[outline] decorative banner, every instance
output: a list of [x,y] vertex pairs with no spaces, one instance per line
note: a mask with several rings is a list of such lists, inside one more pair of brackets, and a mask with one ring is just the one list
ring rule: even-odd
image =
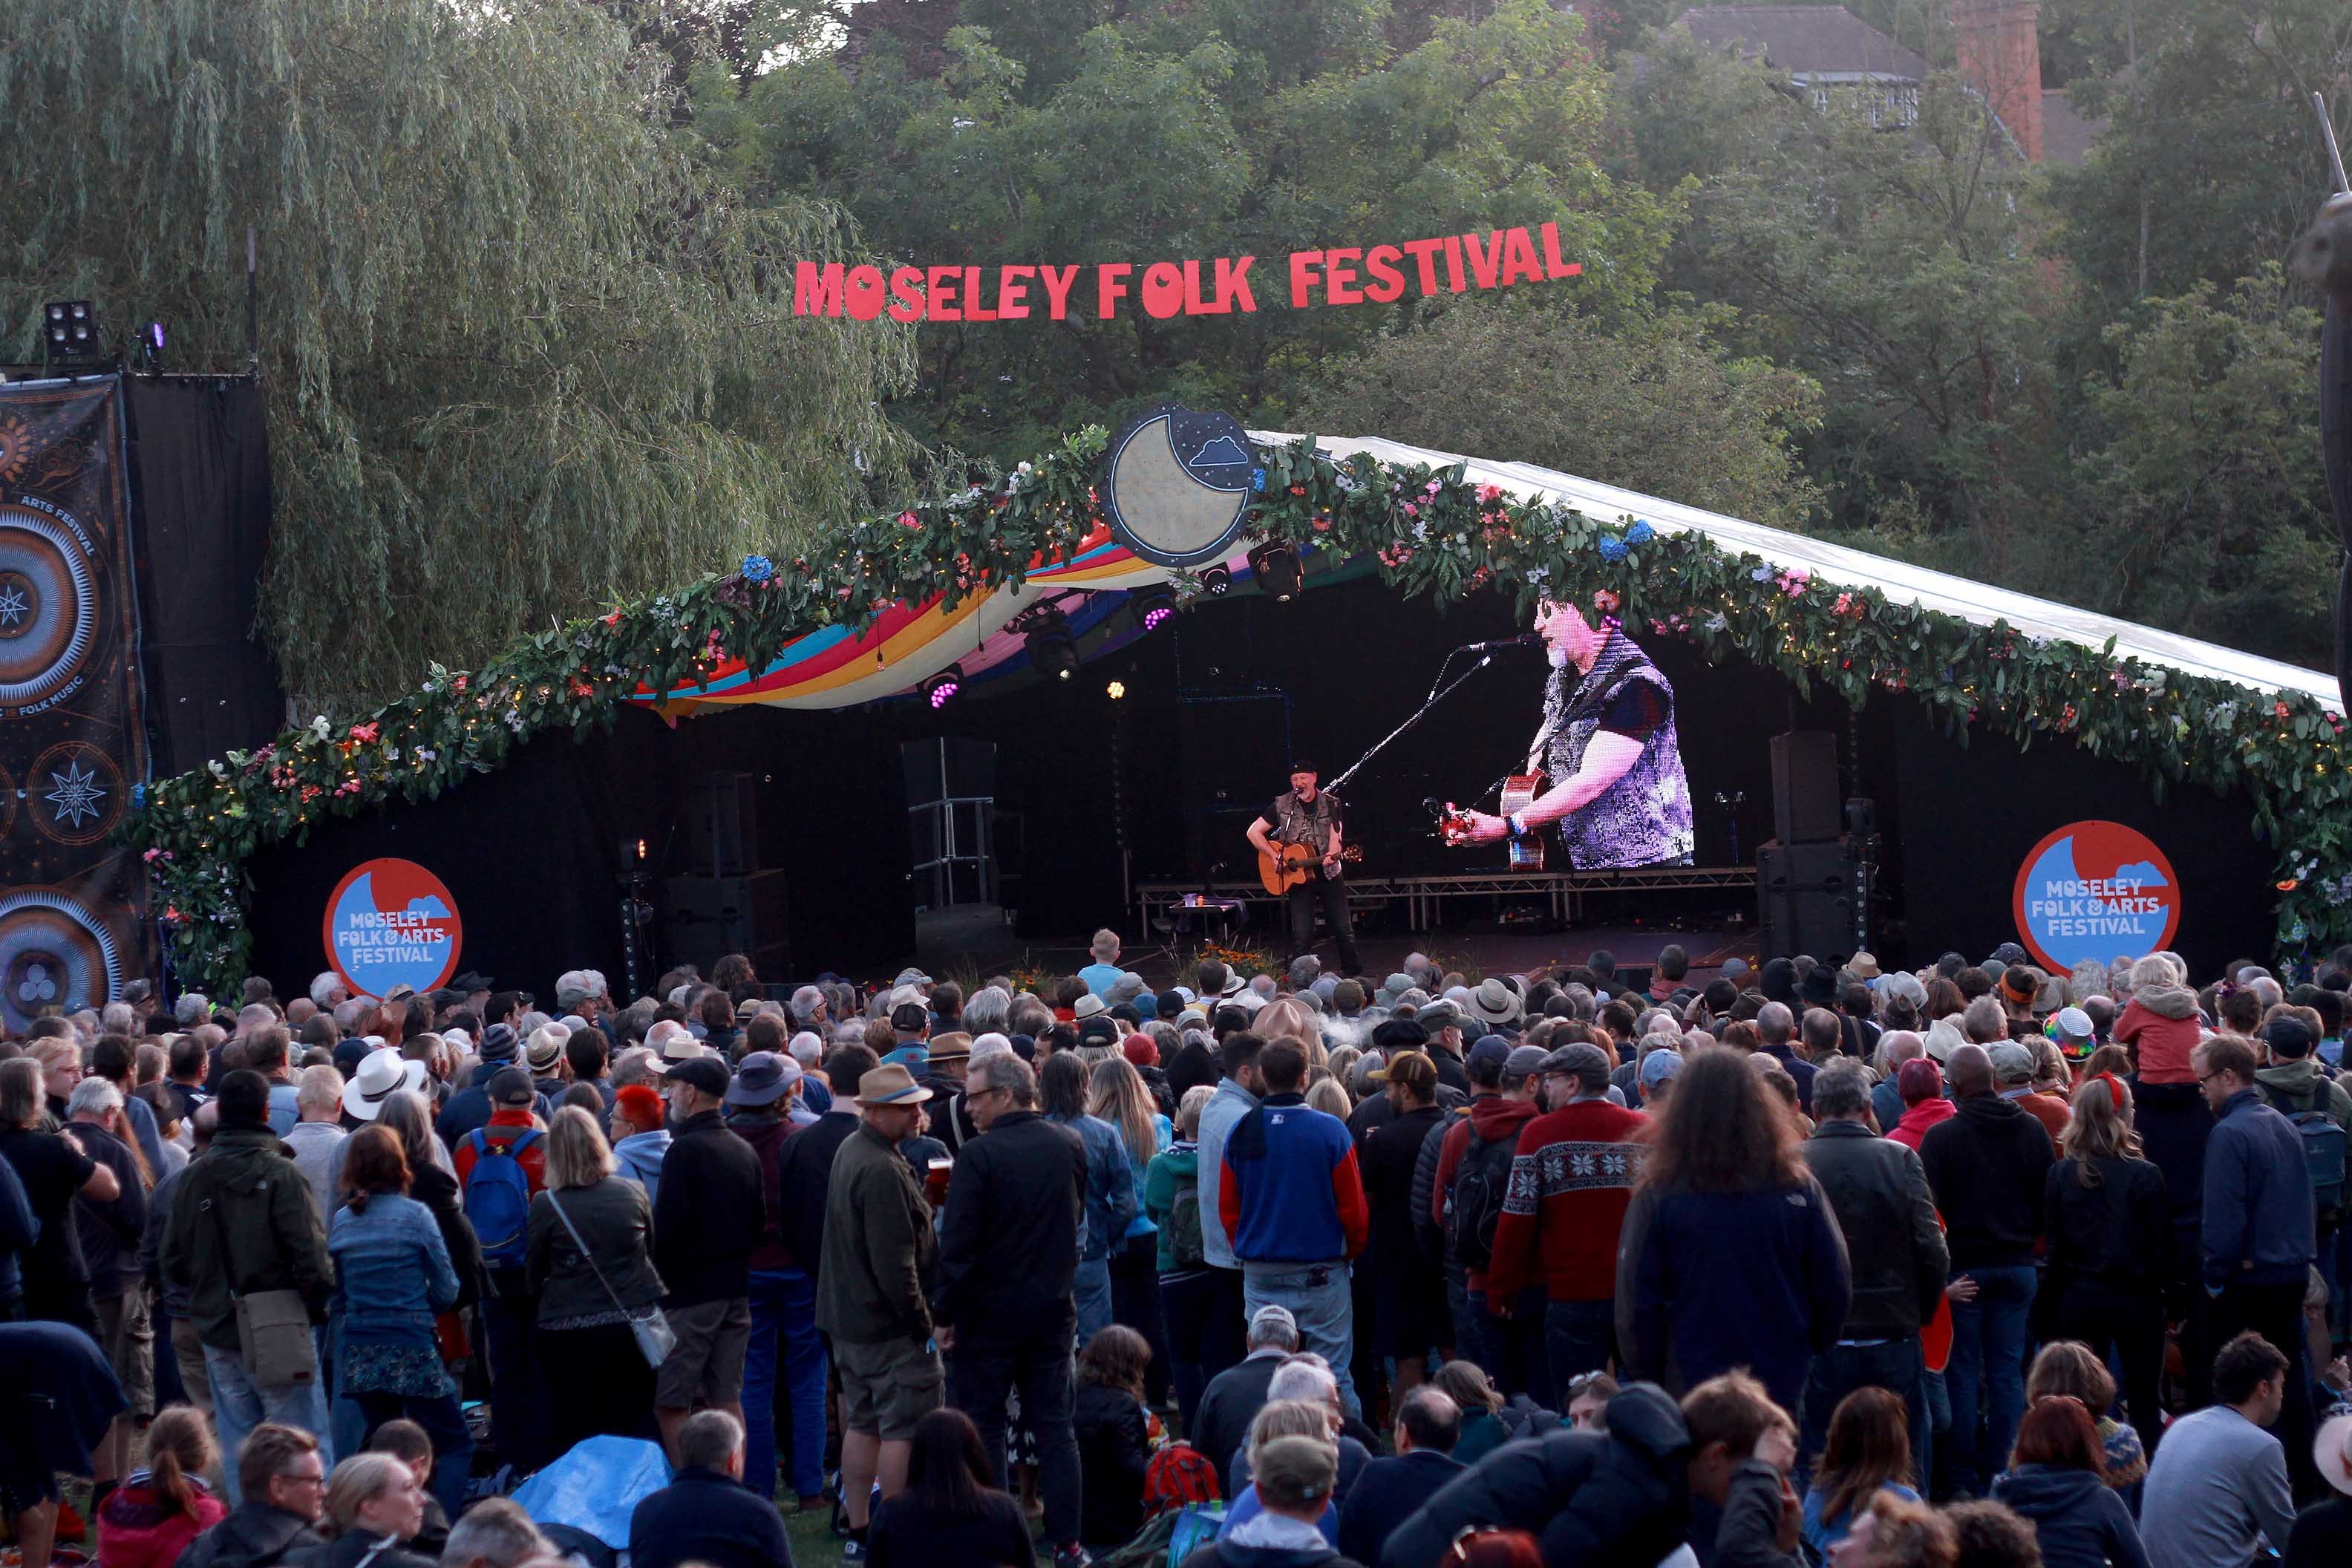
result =
[[1245,429],[1229,415],[1196,412],[1173,405],[1158,406],[1131,423],[1109,446],[1101,489],[1104,510],[1118,539],[1139,556],[1165,567],[1187,566],[1218,559],[1239,534],[1251,500],[1255,473],[1251,444]]
[[1256,256],[1094,265],[904,266],[885,273],[878,266],[800,260],[795,267],[794,314],[845,315],[857,321],[992,322],[1031,319],[1060,321],[1074,315],[1108,321],[1139,310],[1151,319],[1257,311],[1255,287],[1287,287],[1287,306],[1394,304],[1416,284],[1421,297],[1574,278],[1582,267],[1562,258],[1558,225],[1547,222],[1532,233],[1524,226],[1371,246],[1296,250],[1284,258],[1284,279],[1251,278]]
[[2181,916],[2179,888],[2169,860],[2151,840],[2133,828],[2110,821],[2094,819],[2072,823],[2049,834],[2024,858],[2013,888],[2013,913],[2021,940],[2038,963],[2062,975],[2086,961],[2140,956],[2170,946]]
[[29,386],[0,385],[0,1018],[16,1033],[50,1008],[69,1012],[110,1001],[127,978],[150,973],[152,946],[144,916],[148,879],[126,851],[107,842],[147,776],[146,739],[135,654],[138,632],[127,527],[121,382],[109,375]]
[[354,993],[380,997],[404,983],[421,994],[439,988],[458,967],[463,929],[455,901],[443,883],[428,869],[403,858],[378,858],[358,865],[339,882],[328,902],[322,937],[329,963]]

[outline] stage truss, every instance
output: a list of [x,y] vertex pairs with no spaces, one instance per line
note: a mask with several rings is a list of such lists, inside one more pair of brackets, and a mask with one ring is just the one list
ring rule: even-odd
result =
[[[1654,891],[1736,890],[1751,903],[1758,876],[1754,867],[1657,867],[1558,872],[1465,871],[1446,875],[1351,878],[1349,883],[1350,910],[1403,902],[1410,930],[1424,932],[1440,927],[1446,902],[1469,898],[1504,900],[1543,899],[1550,921],[1572,924],[1583,919],[1591,898]],[[1221,902],[1278,906],[1284,901],[1254,880],[1216,882],[1149,881],[1137,884],[1136,900],[1141,929],[1157,934],[1170,931],[1181,917],[1202,913],[1184,905],[1186,898],[1198,895]],[[1276,912],[1266,929],[1280,931],[1280,917]]]

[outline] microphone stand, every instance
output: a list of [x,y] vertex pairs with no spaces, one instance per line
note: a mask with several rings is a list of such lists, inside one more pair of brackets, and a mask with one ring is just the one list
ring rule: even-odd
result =
[[1453,658],[1464,650],[1456,649],[1441,668],[1438,680],[1424,701],[1408,718],[1378,742],[1323,789],[1335,794],[1372,759],[1415,725],[1443,700],[1494,660],[1493,652],[1483,653],[1472,667],[1449,681],[1444,678]]

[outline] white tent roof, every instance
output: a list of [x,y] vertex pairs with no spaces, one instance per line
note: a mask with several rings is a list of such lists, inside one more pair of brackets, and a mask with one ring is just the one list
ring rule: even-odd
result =
[[[1984,626],[2003,619],[2021,635],[2100,647],[2112,637],[2117,654],[2200,677],[2218,679],[2263,690],[2301,692],[2333,709],[2342,701],[2335,677],[1940,572],[1528,464],[1468,458],[1467,477],[1475,482],[1496,484],[1521,495],[1548,497],[1602,521],[1625,514],[1645,519],[1661,532],[1697,531],[1733,553],[1752,552],[1779,567],[1801,567],[1841,587],[1874,587],[1895,601],[1919,605]],[[1365,452],[1388,462],[1449,466],[1464,458],[1375,437],[1319,437],[1318,447],[1338,459]],[[1252,431],[1253,438],[1266,445],[1295,440],[1289,433]]]

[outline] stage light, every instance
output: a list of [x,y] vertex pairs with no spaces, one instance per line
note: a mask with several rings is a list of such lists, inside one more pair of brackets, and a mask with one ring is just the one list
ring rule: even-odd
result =
[[1026,635],[1024,645],[1032,667],[1040,674],[1057,680],[1068,680],[1075,675],[1080,661],[1075,639],[1061,611],[1054,610],[1039,617],[1034,626]]
[[151,321],[142,331],[141,343],[142,356],[150,371],[160,368],[166,346],[166,329],[161,321]]
[[1296,596],[1303,584],[1303,569],[1297,550],[1286,542],[1270,539],[1248,552],[1246,558],[1254,577],[1264,592],[1278,602],[1286,602]]
[[1201,574],[1201,583],[1203,593],[1212,597],[1223,597],[1230,592],[1233,584],[1232,574],[1227,566],[1221,563],[1205,569]]
[[1178,611],[1173,593],[1162,585],[1136,589],[1129,595],[1127,609],[1137,630],[1144,635],[1153,632],[1170,620]]
[[86,300],[47,301],[44,307],[46,356],[52,363],[91,362],[103,356],[99,321],[93,303]]
[[1127,687],[1121,680],[1112,679],[1106,688],[1108,696],[1114,700],[1123,700],[1127,693]]
[[960,692],[963,679],[960,665],[952,664],[921,682],[920,691],[931,708],[936,710],[943,707]]

